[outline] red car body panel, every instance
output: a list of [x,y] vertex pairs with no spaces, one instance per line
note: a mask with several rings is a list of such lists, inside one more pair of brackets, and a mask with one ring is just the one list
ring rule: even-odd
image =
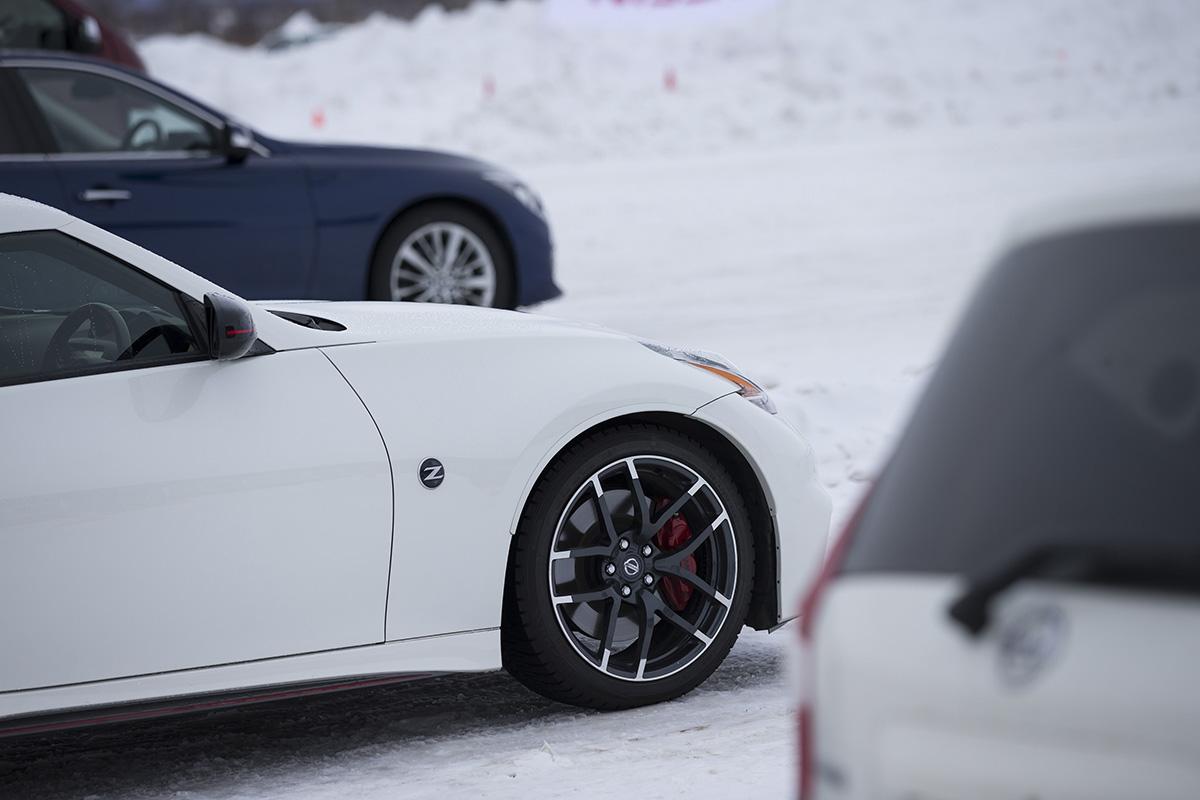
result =
[[78,30],[83,20],[90,17],[97,23],[100,33],[100,40],[98,48],[85,50],[68,45],[68,51],[100,58],[140,72],[146,72],[144,63],[124,33],[102,19],[88,8],[73,0],[49,0],[66,18],[68,30]]

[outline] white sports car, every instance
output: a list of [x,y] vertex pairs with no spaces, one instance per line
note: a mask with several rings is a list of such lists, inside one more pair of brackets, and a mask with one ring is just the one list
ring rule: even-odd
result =
[[17,733],[343,689],[441,672],[507,669],[530,688],[564,702],[612,710],[670,699],[698,686],[726,656],[744,623],[760,630],[780,625],[824,554],[830,505],[816,478],[811,447],[776,415],[763,389],[716,357],[665,348],[609,332],[510,312],[455,307],[361,303],[246,303],[173,263],[53,208],[0,194],[0,732]]

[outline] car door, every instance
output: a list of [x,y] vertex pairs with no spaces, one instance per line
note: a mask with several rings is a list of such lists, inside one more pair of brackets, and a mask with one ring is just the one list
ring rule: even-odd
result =
[[14,72],[0,65],[0,156],[0,191],[28,198],[54,206],[63,206],[64,198],[54,166],[40,149],[39,122],[31,117],[27,110],[20,87],[16,85]]
[[243,296],[255,298],[300,296],[308,285],[314,252],[315,227],[304,171],[288,159],[273,158],[261,146],[231,159],[224,141],[226,123],[205,110],[143,78],[101,65],[70,62],[10,60],[27,100],[42,127],[46,149],[61,181],[65,210],[173,260]]
[[0,234],[0,656],[0,692],[79,683],[365,645],[383,640],[392,520],[390,468],[382,441],[363,404],[320,350],[275,351],[230,361],[210,360],[193,312],[197,300],[184,297],[148,275],[59,231]]

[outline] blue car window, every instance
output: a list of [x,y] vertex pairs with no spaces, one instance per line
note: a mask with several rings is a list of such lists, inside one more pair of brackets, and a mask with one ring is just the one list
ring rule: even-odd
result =
[[24,68],[18,71],[51,131],[59,152],[72,154],[130,152],[162,153],[167,152],[209,153],[217,150],[217,133],[212,126],[154,94],[115,78],[90,72],[64,69]]

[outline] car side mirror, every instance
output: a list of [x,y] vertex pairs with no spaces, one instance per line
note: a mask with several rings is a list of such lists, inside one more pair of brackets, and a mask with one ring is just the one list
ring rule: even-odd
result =
[[227,122],[223,131],[223,148],[228,162],[234,164],[242,163],[253,152],[256,143],[253,133],[247,128],[236,123]]
[[208,333],[209,354],[214,360],[232,360],[240,358],[248,353],[255,344],[257,337],[252,311],[244,301],[226,294],[218,293],[207,293],[204,298],[205,315]]

